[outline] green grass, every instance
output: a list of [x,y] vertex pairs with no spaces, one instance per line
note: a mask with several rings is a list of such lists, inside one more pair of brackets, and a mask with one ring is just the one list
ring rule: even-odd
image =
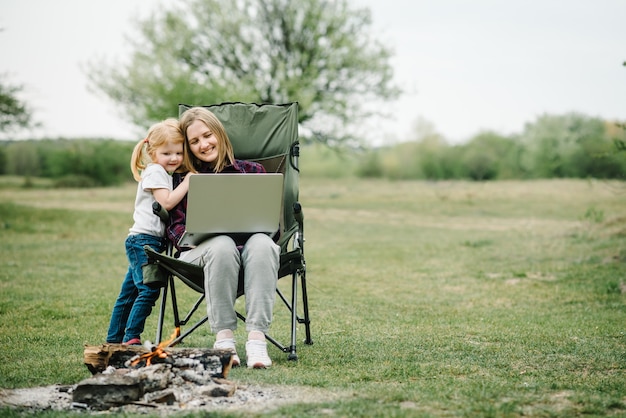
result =
[[[454,182],[394,182],[371,180],[302,178],[300,188],[305,218],[307,274],[314,346],[298,345],[299,362],[291,362],[272,346],[270,350],[275,366],[263,372],[236,368],[228,377],[238,382],[317,387],[345,395],[331,403],[285,406],[267,416],[484,417],[626,416],[626,265],[626,183],[575,180],[523,181],[484,183]],[[0,186],[0,388],[76,383],[90,374],[82,363],[83,344],[100,344],[104,340],[111,308],[126,269],[123,241],[130,223],[134,185],[113,189],[65,190],[34,190]],[[288,339],[287,313],[277,309],[273,331],[279,338]],[[213,339],[204,327],[186,340],[186,345],[209,346]],[[157,314],[150,317],[145,338],[152,338]],[[179,298],[189,300],[196,295],[180,289]],[[238,340],[246,339],[240,328]]]

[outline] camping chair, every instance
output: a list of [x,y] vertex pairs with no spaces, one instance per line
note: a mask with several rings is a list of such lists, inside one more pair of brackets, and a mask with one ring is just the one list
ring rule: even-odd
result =
[[[298,201],[299,181],[298,103],[276,105],[266,104],[250,104],[236,102],[205,106],[222,122],[232,143],[236,158],[260,162],[268,173],[282,173],[284,177],[282,211],[280,223],[280,233],[277,243],[281,249],[278,279],[291,275],[291,295],[288,299],[277,286],[277,294],[290,313],[291,338],[288,345],[281,343],[267,334],[266,339],[288,355],[288,360],[297,360],[296,345],[297,324],[304,324],[306,336],[304,344],[312,344],[305,275],[303,216],[301,205]],[[208,320],[204,306],[204,317],[189,326],[192,316],[200,306],[204,305],[204,286],[203,271],[201,267],[174,258],[172,254],[173,249],[171,244],[164,255],[145,247],[149,262],[157,265],[168,274],[163,290],[157,327],[156,342],[161,343],[168,292],[170,296],[177,336],[166,344],[172,346],[179,343]],[[176,293],[176,278],[201,295],[181,320]],[[192,106],[181,104],[179,108],[179,115]],[[155,212],[167,217],[156,203]],[[245,316],[237,312],[238,318],[245,322]],[[302,300],[302,308],[298,307],[299,294]],[[241,285],[237,296],[242,296]],[[300,308],[303,316],[298,314]]]

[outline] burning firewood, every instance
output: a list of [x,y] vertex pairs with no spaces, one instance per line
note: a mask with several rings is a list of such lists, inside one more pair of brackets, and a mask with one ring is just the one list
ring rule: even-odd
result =
[[205,369],[210,370],[211,376],[226,378],[231,368],[232,353],[227,350],[192,348],[171,348],[152,351],[143,346],[130,346],[119,344],[104,344],[99,346],[85,346],[84,353],[84,363],[92,374],[102,373],[109,366],[119,369],[125,368],[130,369],[162,363],[183,366],[187,364],[201,364]]
[[226,378],[231,368],[232,356],[231,352],[226,350],[204,349],[195,348],[177,349],[170,346],[180,332],[177,327],[168,340],[162,342],[157,346],[153,346],[148,342],[142,346],[106,343],[99,346],[85,346],[84,353],[84,363],[92,374],[101,373],[110,366],[117,368],[131,368],[144,367],[160,363],[173,364],[187,361],[192,358],[195,363],[201,362],[205,370],[210,370],[211,376],[215,377]]

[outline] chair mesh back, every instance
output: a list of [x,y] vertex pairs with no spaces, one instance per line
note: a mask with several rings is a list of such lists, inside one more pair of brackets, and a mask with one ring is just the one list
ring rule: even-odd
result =
[[[233,102],[217,104],[200,106],[211,111],[223,124],[231,142],[237,159],[250,160],[262,163],[268,172],[279,172],[284,174],[283,203],[283,214],[281,222],[281,237],[279,243],[284,251],[289,239],[298,228],[293,213],[293,204],[299,200],[299,173],[297,167],[297,156],[292,155],[292,151],[298,142],[298,102],[283,104],[260,104]],[[179,116],[194,105],[179,104]]]

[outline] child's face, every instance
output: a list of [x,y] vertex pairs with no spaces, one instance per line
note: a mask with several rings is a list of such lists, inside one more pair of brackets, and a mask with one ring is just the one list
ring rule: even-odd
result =
[[174,144],[169,142],[156,149],[155,156],[155,163],[160,165],[168,172],[173,172],[180,167],[183,161],[183,144]]
[[187,129],[187,134],[189,149],[195,157],[204,162],[211,163],[215,163],[218,157],[218,139],[206,124],[200,120],[195,120]]

